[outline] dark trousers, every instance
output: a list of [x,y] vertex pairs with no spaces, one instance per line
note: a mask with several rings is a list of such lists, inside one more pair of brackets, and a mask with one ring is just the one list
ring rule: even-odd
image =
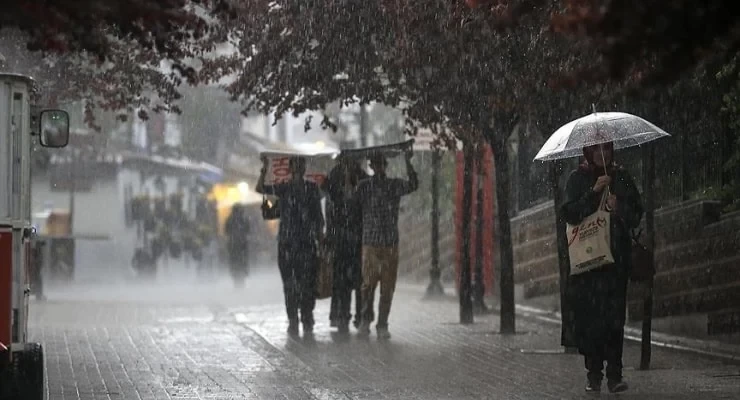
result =
[[622,361],[624,328],[620,329],[615,329],[610,332],[602,352],[595,352],[584,355],[585,366],[588,371],[587,376],[589,380],[596,381],[601,381],[603,377],[602,371],[604,368],[604,362],[606,362],[606,376],[609,381],[618,382],[622,380],[622,372],[623,366]]
[[352,292],[355,291],[355,322],[359,322],[359,317],[361,314],[361,294],[359,285],[351,286],[334,287],[332,296],[330,316],[330,320],[336,321],[340,324],[348,324],[352,317],[351,308],[352,296]]
[[624,327],[626,320],[627,267],[623,264],[612,264],[587,272],[569,277],[568,286],[569,306],[573,315],[574,340],[584,358],[588,378],[593,381],[600,381],[603,377],[604,363],[607,363],[606,376],[610,381],[620,381],[622,377],[622,362]]
[[349,240],[343,240],[336,243],[334,250],[333,288],[331,302],[330,320],[335,321],[340,324],[348,324],[352,316],[351,311],[352,292],[355,291],[355,323],[359,323],[362,307],[361,291],[360,290],[362,282],[361,265],[361,242],[358,240],[353,241]]
[[278,262],[282,280],[287,314],[290,323],[295,325],[299,320],[298,312],[300,308],[300,321],[307,325],[313,326],[314,322],[313,313],[316,301],[316,283],[318,258],[315,246],[309,244],[289,243],[278,243]]

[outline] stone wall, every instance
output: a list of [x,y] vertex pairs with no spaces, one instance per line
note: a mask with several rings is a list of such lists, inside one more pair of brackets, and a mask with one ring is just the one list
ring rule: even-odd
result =
[[[740,213],[720,215],[720,206],[716,201],[694,200],[658,210],[655,215],[656,231],[656,269],[653,314],[655,318],[695,315],[706,315],[706,332],[712,334],[737,333],[740,325]],[[530,299],[555,295],[559,291],[554,224],[554,210],[551,202],[526,211],[511,220],[515,258],[515,280],[523,289],[523,297]],[[630,321],[640,320],[643,315],[641,285],[632,285],[628,307]]]

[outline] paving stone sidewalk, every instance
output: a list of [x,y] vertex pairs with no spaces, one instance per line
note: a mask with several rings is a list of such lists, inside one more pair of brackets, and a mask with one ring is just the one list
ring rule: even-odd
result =
[[[496,334],[496,316],[479,317],[473,326],[458,325],[456,304],[446,301],[422,302],[415,292],[397,291],[391,322],[392,340],[359,339],[353,331],[348,337],[337,335],[328,327],[328,300],[319,302],[316,314],[318,322],[314,336],[289,339],[278,284],[255,286],[252,294],[200,296],[194,288],[187,299],[168,302],[159,298],[109,301],[67,295],[33,304],[32,335],[46,346],[49,399],[54,400],[131,399],[147,400],[160,399],[561,399],[599,398],[583,393],[584,375],[581,358],[575,355],[540,354],[531,350],[558,350],[558,328],[526,320],[518,320],[519,335],[508,336]],[[656,348],[652,371],[638,371],[639,349],[628,343],[625,356],[626,376],[633,389],[618,397],[628,399],[740,399],[740,367],[703,357]],[[200,288],[213,294],[214,288]]]

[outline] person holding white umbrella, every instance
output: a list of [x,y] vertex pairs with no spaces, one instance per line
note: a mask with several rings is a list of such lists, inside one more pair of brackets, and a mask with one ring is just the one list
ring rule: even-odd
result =
[[[610,233],[612,262],[584,272],[570,275],[568,286],[568,297],[575,316],[575,340],[580,353],[584,355],[586,369],[588,370],[586,391],[600,392],[605,361],[609,392],[621,392],[628,388],[622,377],[622,356],[624,329],[626,318],[626,299],[630,268],[631,240],[630,231],[639,225],[643,212],[641,198],[633,179],[627,171],[613,162],[613,145],[608,143],[583,148],[584,161],[568,180],[564,204],[560,207],[567,223],[578,228],[586,218],[594,214],[601,208],[611,214]],[[570,236],[569,245],[573,242]]]
[[584,161],[569,177],[560,211],[567,223],[568,254],[570,261],[570,273],[567,281],[566,299],[574,316],[574,342],[583,356],[587,373],[586,392],[600,392],[605,362],[608,390],[613,393],[625,391],[628,387],[622,376],[622,359],[627,287],[632,269],[632,230],[638,227],[644,212],[640,194],[630,174],[614,162],[614,150],[641,145],[670,135],[650,122],[631,114],[619,112],[597,113],[594,109],[594,113],[570,122],[559,129],[548,139],[534,159],[542,161],[562,159],[582,155]]

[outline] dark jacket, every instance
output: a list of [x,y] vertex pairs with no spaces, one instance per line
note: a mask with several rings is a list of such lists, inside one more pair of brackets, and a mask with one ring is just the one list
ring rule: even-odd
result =
[[[607,171],[612,178],[610,192],[617,196],[617,209],[612,213],[611,224],[611,247],[616,262],[578,275],[569,277],[566,295],[574,315],[576,345],[583,354],[595,352],[604,344],[607,336],[623,329],[626,315],[626,290],[630,271],[631,239],[630,231],[638,226],[643,214],[643,208],[640,195],[632,178],[626,170],[618,167]],[[593,192],[593,187],[600,173],[585,165],[574,171],[569,177],[561,210],[567,223],[577,225],[590,215],[597,211],[602,194]]]
[[275,194],[279,199],[280,222],[278,236],[278,243],[292,247],[310,248],[314,246],[324,228],[324,218],[321,205],[321,196],[318,185],[309,181],[301,180],[263,186],[263,192]]
[[[327,193],[329,200],[329,206],[327,212],[327,227],[328,239],[336,246],[341,246],[345,244],[354,244],[361,245],[362,225],[362,211],[355,197],[346,197],[344,193],[344,176],[345,172],[342,167],[336,166],[329,174],[323,186],[323,190]],[[355,172],[356,183],[368,177],[365,172],[360,169]]]

